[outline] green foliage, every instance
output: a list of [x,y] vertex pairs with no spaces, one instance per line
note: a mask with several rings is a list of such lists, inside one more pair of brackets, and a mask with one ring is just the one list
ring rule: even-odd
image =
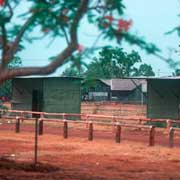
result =
[[[133,51],[130,53],[125,52],[122,48],[104,47],[99,53],[99,58],[95,57],[90,64],[85,64],[83,61],[81,56],[75,56],[70,58],[68,62],[69,62],[71,58],[76,58],[72,61],[75,63],[71,63],[69,67],[62,73],[62,76],[79,77],[85,77],[89,79],[96,78],[119,78],[133,76],[154,76],[155,74],[153,71],[151,66],[144,63],[145,64],[140,64],[139,67],[136,67],[137,64],[141,63],[141,58],[137,52]],[[86,71],[83,69],[86,68]]]
[[62,74],[61,76],[68,77],[82,77],[82,72],[75,67],[71,66],[70,67],[65,69]]
[[6,81],[2,84],[0,86],[0,98],[3,96],[7,97],[9,100],[11,97],[12,83],[12,82],[13,81],[10,80]]
[[180,69],[176,69],[175,72],[176,76],[180,76]]
[[[6,81],[2,84],[0,86],[0,97],[5,96],[9,99],[11,98],[12,90],[12,80],[8,80]],[[12,68],[16,68],[22,66],[22,62],[20,58],[18,57],[14,57],[14,58],[10,64],[9,65],[10,70]]]
[[141,64],[139,67],[139,68],[136,69],[134,74],[132,75],[135,76],[155,76],[155,72],[154,74],[152,67],[150,65],[143,63],[145,64]]
[[[173,33],[177,33],[177,34],[180,38],[180,25],[179,25],[175,27],[169,31],[164,34],[169,35]],[[180,14],[176,15],[179,17],[180,17]]]
[[157,46],[152,43],[146,43],[146,42],[143,37],[139,37],[135,35],[131,34],[127,32],[123,32],[125,33],[121,33],[120,36],[124,37],[124,39],[128,42],[133,45],[134,44],[138,44],[139,47],[145,50],[146,50],[146,52],[150,54],[154,54],[161,51],[159,50],[161,49],[157,48]]
[[179,37],[180,37],[180,26],[176,27],[169,31],[164,34],[168,35],[176,32]]
[[82,77],[84,73],[84,68],[88,66],[87,65],[86,62],[83,61],[82,54],[78,53],[80,54],[76,54],[68,58],[64,64],[65,66],[68,63],[70,63],[68,68],[65,69],[61,75],[61,76],[72,77]]
[[20,57],[16,56],[14,58],[9,65],[9,68],[16,68],[22,66],[22,61]]
[[141,76],[139,75],[146,76],[152,76],[155,74],[154,73],[151,66],[146,64],[141,64],[139,68],[138,69],[135,65],[141,62],[141,58],[137,52],[133,51],[130,53],[125,52],[122,48],[118,48],[106,47],[99,52],[99,56],[98,58],[94,58],[92,62],[89,65],[87,70],[85,74],[88,78],[119,78],[133,76]]
[[[176,71],[172,74],[176,76],[177,75],[176,72],[178,69],[179,71],[180,63],[179,61],[175,61],[174,59],[169,58],[165,61],[169,64],[170,68],[171,68],[175,70]],[[171,35],[172,33],[176,33],[180,38],[180,25],[179,25],[175,27],[169,31],[164,34],[166,35]],[[180,51],[178,50],[174,52],[178,53]],[[180,17],[180,15],[177,16]],[[180,45],[179,46],[180,48]]]
[[173,71],[173,76],[180,76],[180,69],[175,69],[174,73]]
[[[7,30],[7,36],[10,42],[18,33],[22,27],[22,21],[26,20],[32,16],[32,20],[26,28],[26,32],[22,39],[22,40],[26,40],[31,43],[38,38],[32,37],[31,32],[40,27],[42,33],[51,37],[65,37],[65,33],[68,36],[70,29],[76,13],[81,1],[79,0],[46,0],[42,1],[36,0],[26,0],[27,3],[30,2],[29,9],[28,11],[19,14],[15,14],[18,21],[11,21],[12,15],[9,8],[5,5],[0,11],[0,22],[2,23],[9,24],[9,28]],[[139,38],[135,35],[130,35],[130,32],[121,31],[117,21],[124,19],[124,15],[125,7],[122,0],[99,0],[101,1],[92,0],[89,4],[87,13],[85,17],[86,17],[89,23],[92,23],[97,26],[103,35],[105,39],[117,40],[119,44],[123,39],[132,44],[135,44],[146,50],[150,53],[153,53],[159,50],[155,45],[147,43]],[[21,6],[20,2],[15,0],[9,2],[11,7],[16,6]],[[107,17],[112,17],[113,23],[109,21]],[[108,23],[108,28],[104,27],[104,23]],[[2,33],[0,30],[0,36]],[[21,46],[23,42],[21,41]]]
[[[19,75],[40,74],[46,74],[54,72],[58,67],[67,62],[72,61],[72,69],[64,71],[64,75],[68,74],[72,75],[77,74],[77,76],[81,76],[81,64],[83,63],[82,59],[89,59],[98,48],[96,46],[98,39],[112,40],[120,44],[125,41],[133,45],[136,45],[143,49],[148,53],[155,54],[160,51],[154,44],[146,42],[143,38],[138,36],[130,31],[131,27],[133,24],[131,17],[127,17],[125,11],[126,9],[122,0],[43,0],[26,0],[22,1],[14,0],[9,1],[4,1],[0,6],[0,41],[1,61],[0,63],[8,69],[12,69],[17,68],[14,72],[13,76]],[[52,59],[55,63],[50,62],[49,65],[42,68],[22,68],[18,71],[18,66],[11,65],[12,60],[17,62],[14,64],[20,64],[20,58],[17,56],[19,51],[25,50],[24,41],[27,41],[34,44],[34,40],[40,40],[46,36],[47,36],[51,43],[56,38],[60,38],[65,40],[66,44],[63,51],[59,51]],[[92,73],[94,68],[94,63],[104,69],[98,72],[103,77],[115,77],[132,76],[138,70],[134,66],[135,63],[141,62],[139,55],[134,51],[128,54],[128,53],[114,49],[112,54],[107,52],[104,56],[105,61],[104,63],[103,56],[99,59],[95,59],[90,65]],[[81,37],[79,29],[84,25],[80,21],[84,18],[87,23],[92,24],[98,29],[98,33],[99,35],[93,44],[92,42],[90,47],[87,47],[82,50],[79,43],[78,37]],[[17,6],[21,8],[21,11],[16,11]],[[5,79],[12,78],[9,72],[8,77],[4,78]],[[88,69],[87,74],[92,74],[89,69]],[[22,8],[24,2],[26,5],[24,9]],[[75,70],[74,64],[78,68]],[[110,49],[104,49],[108,51]],[[102,65],[100,61],[103,61]],[[143,70],[145,67],[141,67]]]

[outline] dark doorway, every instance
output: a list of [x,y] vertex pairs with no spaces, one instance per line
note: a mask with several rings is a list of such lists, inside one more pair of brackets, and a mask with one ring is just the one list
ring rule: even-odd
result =
[[[42,94],[40,90],[34,89],[32,93],[32,111],[36,111],[41,112],[42,110]],[[34,113],[32,117],[39,118],[40,116],[35,114]]]

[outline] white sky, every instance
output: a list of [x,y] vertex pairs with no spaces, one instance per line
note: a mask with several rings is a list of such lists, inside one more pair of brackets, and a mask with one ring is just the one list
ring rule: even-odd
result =
[[[167,49],[175,48],[173,49],[178,49],[178,45],[180,44],[180,39],[176,34],[168,35],[168,36],[163,34],[179,24],[180,26],[180,20],[177,16],[180,12],[180,1],[176,0],[132,0],[124,0],[126,7],[126,16],[131,18],[133,21],[133,27],[131,31],[145,37],[148,42],[152,42],[162,49],[162,56],[168,57],[170,51]],[[23,58],[23,63],[25,66],[34,65],[44,65],[48,63],[48,58],[55,55],[62,50],[65,45],[64,41],[60,39],[56,39],[51,46],[47,47],[49,41],[47,37],[46,39],[40,41],[36,41],[32,44],[26,45],[26,50],[19,55]],[[128,50],[134,49],[139,52],[144,62],[152,65],[154,71],[161,76],[164,75],[168,75],[172,73],[172,71],[167,64],[157,58],[153,56],[146,55],[143,51],[134,46],[131,47],[125,43],[124,48]],[[81,35],[80,40],[80,44],[87,45],[92,44],[92,39],[97,32],[94,27],[88,26],[84,25],[82,29],[80,29]],[[180,58],[173,50],[171,54],[175,59],[179,60]],[[100,41],[98,45],[110,44],[110,42]],[[112,44],[116,45],[113,41]]]

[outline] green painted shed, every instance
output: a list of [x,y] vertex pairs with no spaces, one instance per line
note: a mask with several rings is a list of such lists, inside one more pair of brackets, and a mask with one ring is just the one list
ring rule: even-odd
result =
[[180,76],[174,77],[147,77],[141,76],[143,77],[130,77],[126,79],[133,79],[131,80],[137,79],[146,80],[147,82],[147,98],[146,96],[147,102],[147,112],[146,116],[149,118],[156,119],[169,119],[180,120]]
[[81,97],[81,93],[80,89],[81,83],[81,79],[79,78],[65,77],[23,77],[19,78],[14,78],[13,80],[12,99],[12,109],[21,110],[25,110],[42,111],[46,112],[67,113],[80,113]]
[[160,78],[151,78],[147,79],[147,90],[148,94],[147,101],[148,99],[147,108],[147,117],[151,118],[155,118],[174,119],[180,119],[180,77],[164,77]]

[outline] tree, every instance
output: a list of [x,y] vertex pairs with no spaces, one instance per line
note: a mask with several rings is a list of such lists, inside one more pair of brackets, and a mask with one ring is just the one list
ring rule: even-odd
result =
[[61,76],[70,77],[82,77],[82,71],[80,71],[75,67],[71,66],[67,68],[63,71],[63,72]]
[[[5,106],[4,107],[3,102],[4,102],[10,99],[12,94],[12,80],[8,80],[4,82],[3,82],[0,87],[0,108],[6,110],[9,108]],[[20,67],[22,64],[21,59],[19,57],[15,57],[13,61],[9,64],[9,69]]]
[[66,69],[62,72],[61,76],[74,77],[82,77],[84,73],[84,68],[86,67],[87,69],[87,63],[83,61],[82,56],[81,58],[81,54],[77,54],[76,56],[73,56],[66,61],[68,64],[70,61],[69,67],[68,65],[68,69],[66,66]]
[[[78,40],[79,32],[78,30],[82,24],[80,22],[82,18],[87,18],[87,22],[97,27],[100,33],[100,36],[106,39],[111,40],[116,39],[118,44],[124,40],[132,44],[135,44],[144,49],[149,53],[155,53],[160,50],[155,45],[148,43],[140,37],[137,36],[130,33],[129,30],[133,22],[124,18],[124,14],[125,8],[122,0],[70,0],[24,0],[23,3],[27,3],[29,7],[25,13],[17,14],[16,8],[21,5],[22,1],[14,0],[0,0],[0,47],[1,51],[0,68],[0,83],[15,76],[38,75],[45,75],[53,72],[60,66],[70,57],[82,50],[82,48],[79,44]],[[13,61],[20,51],[24,49],[23,42],[27,41],[34,44],[37,38],[32,36],[33,32],[38,31],[40,28],[43,35],[52,38],[61,37],[65,39],[67,44],[63,51],[58,53],[48,65],[41,67],[27,67],[9,68],[8,64]],[[92,48],[88,49],[92,52]]]
[[[170,67],[171,68],[175,70],[174,74],[173,72],[172,75],[177,76],[178,73],[179,75],[179,71],[180,63],[179,61],[176,61],[170,57],[171,58],[165,59],[163,59],[161,56],[160,58],[164,60],[168,63]],[[178,25],[169,31],[164,34],[169,35],[173,34],[171,33],[176,33],[179,38],[180,36],[180,24]],[[176,52],[179,56],[180,50],[178,49],[176,50],[175,49],[175,54]],[[178,17],[180,17],[180,14],[178,14]],[[179,48],[180,46],[179,44],[178,48]]]
[[173,76],[180,76],[180,69],[175,69],[175,72],[172,73]]
[[138,67],[140,68],[137,68],[133,75],[134,76],[155,76],[155,74],[151,66],[152,65],[144,64],[146,63],[142,64]]
[[146,76],[152,76],[155,74],[154,73],[151,66],[146,64],[141,64],[138,69],[135,65],[139,63],[141,63],[141,58],[137,52],[133,51],[130,53],[125,52],[122,48],[105,47],[99,52],[99,56],[98,58],[94,58],[92,62],[89,65],[86,73],[85,73],[88,78],[119,78],[133,76],[141,76],[139,75]]
[[[0,89],[0,97],[2,100],[2,97],[6,97],[5,99],[6,101],[8,97],[8,100],[11,96],[12,90],[12,81],[10,80],[9,80],[5,81],[5,82],[1,84]],[[21,59],[19,57],[15,57],[13,61],[9,64],[9,69],[21,67],[22,65]]]

